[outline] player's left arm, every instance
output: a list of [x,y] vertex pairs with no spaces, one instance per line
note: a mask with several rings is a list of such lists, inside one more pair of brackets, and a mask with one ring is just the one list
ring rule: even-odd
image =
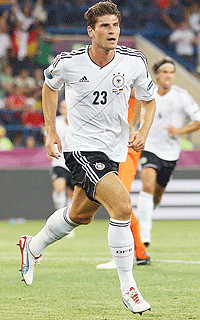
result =
[[140,127],[138,131],[134,133],[134,129],[131,122],[130,129],[130,134],[128,147],[133,148],[135,151],[140,152],[144,149],[145,145],[145,142],[147,137],[154,118],[155,111],[156,107],[155,99],[148,101],[141,101],[140,121]]
[[141,55],[143,58],[138,60],[138,67],[140,71],[138,77],[134,80],[135,96],[136,99],[141,101],[140,122],[140,128],[136,133],[132,133],[132,126],[130,126],[130,134],[128,147],[133,148],[136,152],[140,152],[144,149],[146,140],[148,134],[153,121],[156,108],[155,97],[156,91],[157,93],[157,88],[153,82],[151,76],[148,71],[148,67],[147,62],[145,56]]
[[195,121],[193,122],[188,124],[181,127],[182,128],[177,128],[172,125],[170,125],[167,127],[168,133],[169,136],[172,137],[178,135],[183,135],[185,134],[194,132],[200,129],[200,121]]
[[171,137],[178,135],[182,135],[194,132],[200,129],[200,110],[198,105],[193,98],[188,92],[184,92],[183,99],[183,110],[184,114],[192,121],[188,123],[179,128],[172,126],[174,125],[170,125],[167,127],[168,133],[168,135]]

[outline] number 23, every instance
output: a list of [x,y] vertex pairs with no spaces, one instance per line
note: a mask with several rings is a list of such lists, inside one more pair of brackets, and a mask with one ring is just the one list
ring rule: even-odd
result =
[[94,91],[93,94],[95,97],[93,101],[94,106],[95,105],[99,105],[101,103],[103,105],[107,103],[107,93],[106,91],[102,91],[101,93],[98,91]]

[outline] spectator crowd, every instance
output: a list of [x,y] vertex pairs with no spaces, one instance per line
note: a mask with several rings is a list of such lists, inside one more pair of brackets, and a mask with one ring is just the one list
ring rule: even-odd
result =
[[37,57],[40,39],[45,40],[43,32],[47,18],[47,13],[43,8],[43,2],[39,0],[34,5],[29,1],[20,4],[15,0],[10,5],[5,7],[1,12],[0,21],[0,114],[0,124],[4,126],[10,139],[15,147],[25,146],[30,148],[43,144],[41,129],[43,125],[43,120],[41,104],[41,91],[43,83],[43,70],[45,66]]
[[[50,36],[46,31],[48,27],[53,26],[60,28],[68,26],[86,27],[84,16],[84,12],[96,1],[92,0],[26,0],[22,1],[16,0],[1,0],[0,7],[0,121],[0,125],[3,126],[14,147],[33,147],[43,145],[43,136],[42,132],[43,124],[43,119],[41,103],[41,90],[43,83],[43,71],[51,62],[53,58],[52,45],[57,41],[55,36]],[[196,70],[200,73],[200,0],[116,0],[115,2],[122,13],[122,28],[144,28],[148,29],[152,25],[156,26],[156,30],[163,29],[168,30],[165,45],[175,52],[182,59],[183,63],[195,65]]]

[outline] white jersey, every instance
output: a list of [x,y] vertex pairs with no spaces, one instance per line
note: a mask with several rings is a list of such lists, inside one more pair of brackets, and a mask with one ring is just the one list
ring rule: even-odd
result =
[[171,89],[168,93],[161,97],[157,92],[155,97],[156,103],[156,110],[154,119],[147,138],[144,150],[151,152],[155,154],[160,158],[164,160],[173,161],[178,159],[181,149],[180,138],[180,134],[173,137],[169,137],[167,129],[168,125],[172,125],[177,128],[183,127],[187,118],[193,121],[200,121],[200,110],[198,105],[186,90],[173,85]]
[[[65,119],[63,115],[60,115],[56,117],[56,129],[61,141],[62,149],[64,143],[66,134],[67,134],[69,129],[69,125],[65,122]],[[65,161],[63,153],[62,153],[59,159],[52,157],[51,165],[52,167],[56,167],[59,166],[64,168],[67,169],[65,163]],[[57,147],[56,145],[55,147]]]
[[134,86],[136,91],[135,95],[138,100],[150,101],[154,98],[157,88],[153,82],[149,73],[145,56],[140,51],[119,46],[115,50],[115,55],[111,62],[104,67],[100,67],[91,60],[88,53],[89,45],[68,53],[62,53],[56,57],[50,66],[44,71],[46,84],[53,90],[59,90],[65,83],[65,94],[68,113],[68,117],[70,129],[65,141],[64,151],[102,151],[112,160],[117,162],[126,161],[129,134],[128,115],[128,102],[130,95],[132,86]]

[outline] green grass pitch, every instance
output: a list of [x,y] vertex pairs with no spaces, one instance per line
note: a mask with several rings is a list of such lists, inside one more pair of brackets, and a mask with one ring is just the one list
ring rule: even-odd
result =
[[200,220],[194,221],[153,221],[152,242],[148,250],[152,261],[151,266],[137,266],[133,269],[134,277],[143,296],[152,305],[152,311],[144,313],[142,317],[131,313],[122,303],[121,298],[117,270],[96,270],[97,264],[109,261],[111,257],[107,243],[107,235],[108,221],[94,220],[90,225],[77,227],[75,238],[70,239],[64,238],[50,246],[44,251],[41,265],[35,267],[35,274],[32,286],[27,286],[21,281],[21,275],[18,271],[21,263],[19,247],[15,245],[22,234],[29,234],[34,235],[44,226],[44,221],[28,221],[23,225],[11,225],[6,221],[0,221],[0,319],[5,320],[86,320],[119,320],[140,319],[165,320],[200,319],[200,252],[199,248],[200,242]]

